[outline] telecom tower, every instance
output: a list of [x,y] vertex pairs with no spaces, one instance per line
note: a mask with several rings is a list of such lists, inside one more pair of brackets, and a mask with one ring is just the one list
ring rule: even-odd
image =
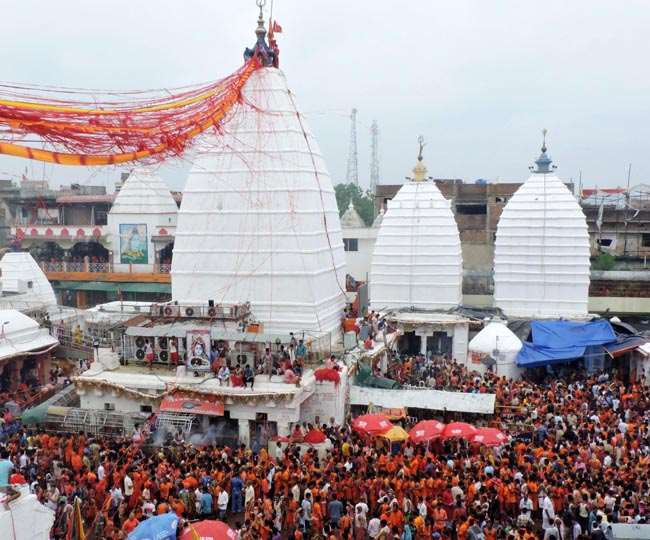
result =
[[379,160],[378,147],[379,131],[377,121],[373,120],[370,128],[371,138],[370,175],[370,191],[374,194],[379,181]]
[[353,183],[359,186],[358,167],[357,133],[356,124],[357,109],[353,108],[350,116],[351,124],[350,141],[346,180],[348,184]]

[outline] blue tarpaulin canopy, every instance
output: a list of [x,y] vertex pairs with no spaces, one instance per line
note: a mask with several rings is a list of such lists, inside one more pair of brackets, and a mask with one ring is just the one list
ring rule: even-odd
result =
[[575,360],[585,355],[585,347],[615,342],[617,337],[609,321],[602,319],[590,322],[558,321],[531,321],[532,343],[524,342],[517,358],[517,365],[521,367],[538,367]]
[[173,512],[151,517],[142,522],[128,535],[128,540],[175,540],[178,523],[178,516]]

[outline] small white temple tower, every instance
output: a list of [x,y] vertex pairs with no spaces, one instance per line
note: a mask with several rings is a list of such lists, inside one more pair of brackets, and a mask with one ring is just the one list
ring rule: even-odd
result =
[[495,289],[494,297],[496,306],[500,308],[510,317],[547,318],[568,317],[579,318],[587,316],[590,275],[590,246],[586,218],[574,196],[567,187],[555,174],[547,153],[544,129],[544,141],[541,154],[530,177],[515,193],[505,206],[497,227],[494,263]]
[[370,278],[370,296],[372,309],[383,311],[390,309],[413,308],[425,310],[448,309],[458,307],[462,298],[462,259],[459,232],[448,200],[444,198],[436,185],[427,175],[427,170],[423,162],[422,152],[424,144],[420,137],[420,151],[417,164],[413,170],[414,177],[407,180],[392,200],[388,202],[388,207],[381,221],[372,259]]
[[[165,182],[156,174],[147,169],[139,168],[131,172],[118,193],[107,218],[107,223],[112,239],[113,265],[116,271],[151,272],[153,264],[158,262],[156,252],[158,248],[164,248],[166,238],[171,242],[176,225],[178,208]],[[164,241],[154,243],[158,237]]]

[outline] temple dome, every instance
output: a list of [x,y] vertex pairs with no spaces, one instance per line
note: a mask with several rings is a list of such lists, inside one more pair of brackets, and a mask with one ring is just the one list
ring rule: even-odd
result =
[[111,208],[110,214],[136,214],[140,215],[177,213],[177,206],[166,183],[156,174],[146,168],[138,168],[131,172],[119,191]]
[[419,309],[447,309],[457,307],[462,300],[462,259],[459,232],[448,200],[444,198],[434,182],[426,179],[426,169],[420,159],[414,171],[415,178],[406,182],[393,199],[388,202],[388,207],[381,221],[372,257],[370,277],[370,295],[372,308],[376,310],[396,309],[412,307]]
[[6,252],[0,261],[0,281],[2,293],[10,293],[0,301],[2,308],[12,307],[26,310],[57,305],[57,299],[51,284],[38,264],[28,252]]
[[350,200],[349,205],[345,212],[341,217],[341,226],[344,228],[359,228],[366,227],[365,223],[355,208],[352,200]]
[[583,317],[587,315],[590,274],[590,245],[586,218],[574,196],[567,187],[554,173],[544,145],[540,158],[536,162],[537,168],[526,182],[518,189],[505,206],[497,227],[494,263],[495,290],[494,294],[495,304],[509,316],[534,318]]
[[178,207],[166,183],[156,174],[146,168],[139,168],[132,171],[117,194],[107,218],[107,227],[110,232],[114,268],[118,271],[151,272],[151,264],[159,263],[161,250],[171,243],[177,219]]
[[263,323],[267,332],[287,333],[303,331],[321,335],[339,329],[344,305],[345,263],[340,221],[332,182],[317,144],[287,87],[285,76],[279,69],[269,67],[256,70],[244,86],[242,106],[236,111],[222,136],[207,136],[199,146],[184,191],[178,222],[172,266],[172,298],[183,303],[205,303],[211,299],[226,306],[250,301],[254,318]]

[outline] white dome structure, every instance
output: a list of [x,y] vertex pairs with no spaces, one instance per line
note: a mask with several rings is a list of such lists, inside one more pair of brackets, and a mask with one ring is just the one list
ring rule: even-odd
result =
[[13,308],[28,311],[57,305],[57,300],[53,289],[46,276],[29,252],[6,252],[0,261],[0,280],[3,296],[0,302],[1,308]]
[[469,342],[468,350],[472,359],[472,368],[481,371],[485,371],[485,365],[481,360],[487,356],[495,361],[495,372],[499,375],[505,375],[510,378],[518,375],[520,370],[516,365],[516,358],[522,346],[522,342],[507,326],[504,320],[494,318]]
[[434,182],[426,179],[426,170],[420,153],[414,172],[414,178],[404,184],[393,199],[388,202],[388,207],[380,223],[371,263],[370,280],[371,309],[382,311],[412,307],[425,310],[457,308],[462,298],[462,254],[458,228],[451,210],[450,202],[444,198]]
[[359,228],[366,227],[365,223],[355,208],[351,198],[348,207],[340,219],[342,228]]
[[[316,336],[339,331],[344,304],[345,262],[340,221],[333,186],[318,145],[297,106],[282,71],[273,67],[263,67],[253,73],[243,88],[243,100],[248,104],[242,105],[222,136],[206,138],[199,147],[183,193],[172,264],[172,298],[181,303],[206,304],[210,299],[219,304],[232,305],[250,302],[254,319],[263,323],[265,332],[283,333],[304,331]],[[258,28],[258,47],[265,47],[263,26]]]
[[554,174],[544,143],[542,153],[536,162],[537,166],[530,178],[519,188],[505,206],[497,228],[494,259],[495,305],[503,310],[508,316],[532,318],[583,317],[587,316],[590,275],[590,246],[586,219],[576,199],[563,182]]
[[[177,219],[178,207],[166,183],[156,174],[145,168],[139,168],[132,171],[118,192],[107,218],[107,225],[111,235],[114,267],[119,271],[151,271],[151,265],[158,262],[157,251],[165,247],[165,237],[171,242]],[[159,237],[163,241],[154,244],[154,237]]]

